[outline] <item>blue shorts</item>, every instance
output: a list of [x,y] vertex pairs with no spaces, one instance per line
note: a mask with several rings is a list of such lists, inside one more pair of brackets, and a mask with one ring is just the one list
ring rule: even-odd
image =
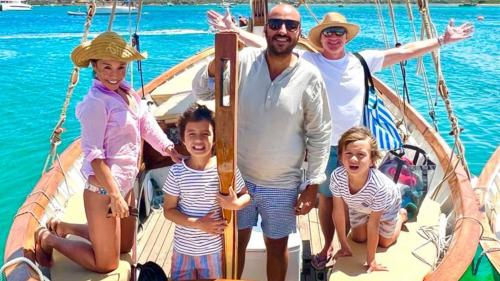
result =
[[286,237],[290,234],[296,232],[296,224],[295,205],[297,200],[298,192],[297,187],[291,188],[275,188],[258,186],[250,182],[246,181],[246,185],[249,193],[252,199],[249,205],[238,211],[238,229],[247,229],[257,225],[258,217],[260,215],[262,220],[261,225],[265,237],[273,239],[280,239]]
[[198,256],[193,256],[181,254],[173,251],[171,267],[170,280],[187,280],[210,279],[215,279],[222,278],[222,254],[220,253]]
[[320,183],[319,190],[320,194],[321,194],[327,197],[331,197],[333,196],[331,192],[329,187],[330,185],[330,180],[332,172],[340,165],[338,157],[338,146],[331,146],[330,153],[325,173],[326,173],[326,178],[327,178],[321,185]]

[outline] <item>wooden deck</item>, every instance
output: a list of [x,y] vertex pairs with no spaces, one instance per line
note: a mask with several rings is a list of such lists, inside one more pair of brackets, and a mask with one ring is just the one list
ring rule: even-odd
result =
[[[143,225],[143,229],[139,234],[137,243],[138,247],[138,263],[144,263],[147,261],[153,261],[160,265],[168,275],[170,271],[172,250],[173,248],[173,238],[175,225],[164,218],[162,211],[154,211]],[[317,209],[313,209],[307,216],[301,216],[298,220],[298,225],[301,235],[303,247],[303,270],[301,280],[306,281],[319,279],[312,278],[316,275],[310,265],[310,257],[311,253],[319,252],[323,246],[324,242],[321,232],[317,215]]]
[[[406,223],[397,243],[388,249],[378,248],[377,253],[377,261],[389,268],[389,272],[382,272],[366,273],[366,268],[362,265],[365,263],[366,243],[359,244],[349,240],[354,256],[340,259],[333,264],[331,268],[325,271],[315,271],[311,265],[311,255],[320,251],[325,243],[322,236],[316,208],[307,215],[298,217],[298,227],[302,241],[302,266],[301,281],[344,280],[400,280],[401,276],[405,276],[410,280],[421,280],[431,270],[430,266],[420,261],[410,253],[427,240],[418,235],[417,230],[422,227],[436,225],[440,207],[437,203],[427,199],[423,204],[417,221]],[[138,238],[138,252],[139,262],[154,261],[164,268],[165,272],[169,274],[173,244],[174,224],[164,218],[162,211],[155,211],[146,221]],[[426,260],[432,262],[437,252],[431,242],[417,252]],[[339,249],[338,240],[335,236],[334,243],[335,249]]]

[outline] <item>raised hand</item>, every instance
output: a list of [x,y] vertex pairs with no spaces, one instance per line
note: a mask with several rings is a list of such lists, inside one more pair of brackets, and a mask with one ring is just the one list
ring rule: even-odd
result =
[[211,10],[207,11],[208,22],[214,29],[221,30],[230,30],[235,31],[237,28],[236,24],[232,21],[232,16],[229,10],[227,9],[226,8],[226,12],[224,16],[223,16],[215,11]]
[[455,27],[454,19],[450,19],[448,26],[447,25],[443,39],[445,44],[457,42],[471,37],[474,31],[474,27],[472,23],[468,22],[465,23],[457,27]]
[[197,220],[197,228],[205,232],[212,234],[222,234],[227,224],[222,218],[218,217],[217,216],[215,211],[212,211],[203,217]]

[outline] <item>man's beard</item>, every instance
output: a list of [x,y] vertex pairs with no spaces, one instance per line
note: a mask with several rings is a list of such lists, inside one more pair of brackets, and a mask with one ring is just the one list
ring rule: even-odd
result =
[[266,35],[267,47],[267,49],[268,53],[274,56],[279,57],[285,57],[290,55],[295,47],[298,41],[298,36],[295,40],[289,36],[285,36],[289,38],[290,42],[288,42],[289,44],[286,48],[282,49],[277,47],[273,45],[273,41],[272,38],[275,37],[282,37],[284,36],[274,35],[274,36],[270,38],[270,37]]

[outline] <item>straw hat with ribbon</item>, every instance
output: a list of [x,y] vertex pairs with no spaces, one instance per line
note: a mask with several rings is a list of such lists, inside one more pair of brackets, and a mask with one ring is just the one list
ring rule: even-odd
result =
[[356,36],[359,31],[359,26],[355,24],[348,23],[345,17],[339,13],[331,12],[326,14],[321,22],[310,30],[308,37],[311,42],[318,48],[322,48],[321,42],[320,40],[321,36],[321,32],[326,28],[335,26],[344,27],[347,31],[346,38],[348,42]]
[[107,59],[125,62],[130,62],[136,60],[141,60],[147,58],[147,53],[140,53],[126,42],[123,38],[114,32],[103,32],[92,40],[83,43],[74,49],[71,54],[71,58],[74,64],[79,67],[88,67],[91,60]]

